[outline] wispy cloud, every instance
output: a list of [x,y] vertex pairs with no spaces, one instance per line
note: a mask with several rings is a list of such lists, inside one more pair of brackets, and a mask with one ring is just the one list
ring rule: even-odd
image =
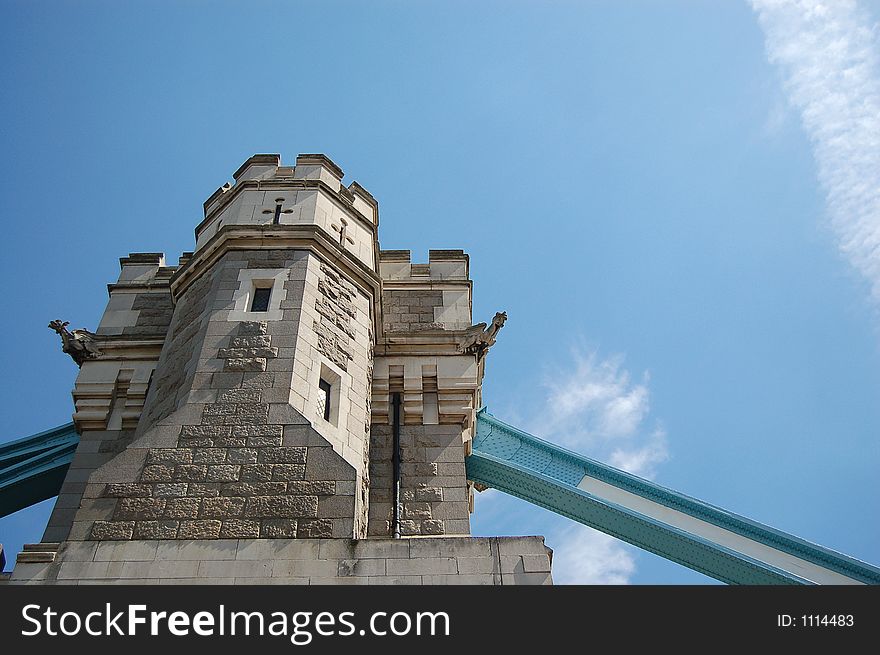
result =
[[769,60],[780,67],[790,102],[800,113],[803,126],[812,143],[820,183],[826,195],[830,218],[841,252],[868,282],[875,309],[880,309],[880,78],[878,74],[877,27],[865,10],[852,0],[750,0],[765,35]]
[[653,476],[656,466],[668,457],[665,429],[657,422],[649,422],[650,405],[649,376],[645,371],[638,382],[634,382],[623,364],[625,359],[620,354],[602,358],[595,350],[574,349],[571,358],[574,367],[548,374],[544,382],[546,397],[545,406],[554,408],[551,412],[544,412],[532,422],[543,437],[568,448],[642,476]]
[[[644,477],[653,477],[657,466],[668,458],[666,432],[660,423],[650,419],[649,375],[646,371],[635,381],[625,367],[623,355],[601,356],[597,351],[580,348],[572,352],[569,366],[562,366],[547,375],[544,381],[545,396],[539,412],[523,426],[541,437],[570,449]],[[547,536],[547,541],[554,549],[554,581],[563,584],[628,584],[636,570],[635,549],[613,538],[584,526],[565,524],[560,530]]]
[[554,546],[553,565],[554,584],[610,584],[617,585],[628,584],[636,570],[636,565],[631,549],[612,537],[582,525],[573,525],[548,540]]

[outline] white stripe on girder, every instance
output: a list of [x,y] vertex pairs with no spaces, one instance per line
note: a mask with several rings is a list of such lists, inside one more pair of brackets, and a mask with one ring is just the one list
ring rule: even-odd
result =
[[589,476],[584,476],[576,487],[602,500],[616,504],[653,519],[697,536],[785,571],[819,584],[864,584],[859,581],[761,543],[682,512],[665,506]]

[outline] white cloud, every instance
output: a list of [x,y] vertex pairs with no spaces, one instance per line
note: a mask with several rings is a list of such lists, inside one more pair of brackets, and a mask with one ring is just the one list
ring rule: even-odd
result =
[[[549,441],[643,477],[653,476],[657,466],[668,458],[666,432],[658,422],[650,420],[650,403],[649,376],[646,372],[635,382],[625,367],[623,355],[601,356],[595,351],[581,348],[572,351],[570,367],[562,366],[544,379],[545,397],[539,411],[523,425],[529,431]],[[562,584],[628,584],[636,570],[635,549],[619,540],[576,523],[547,536],[547,542],[554,550],[553,568],[555,582]]]
[[813,145],[819,181],[826,195],[830,218],[841,252],[868,282],[875,307],[880,309],[880,77],[878,73],[876,26],[865,10],[852,0],[821,1],[817,0],[750,0],[764,32],[769,60],[781,68],[789,101],[800,113],[803,126]]
[[555,584],[628,584],[636,569],[635,561],[631,549],[612,537],[582,525],[574,525],[548,541],[554,546],[553,565],[553,576]]
[[650,409],[649,374],[644,372],[640,382],[633,382],[628,371],[623,366],[623,356],[615,355],[603,359],[594,351],[575,350],[572,354],[573,369],[558,371],[545,379],[546,401],[543,407],[551,407],[552,411],[543,410],[540,416],[529,422],[535,432],[544,438],[596,459],[607,461],[636,475],[653,476],[656,465],[668,459],[665,430],[660,425],[646,426]]

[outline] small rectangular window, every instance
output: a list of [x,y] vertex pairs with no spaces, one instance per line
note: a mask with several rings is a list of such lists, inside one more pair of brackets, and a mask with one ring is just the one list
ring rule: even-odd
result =
[[332,385],[324,379],[320,379],[319,384],[320,393],[319,396],[319,412],[323,417],[324,420],[329,422],[331,415],[331,393]]
[[253,290],[252,299],[250,310],[252,312],[267,312],[269,309],[269,304],[271,292],[271,287],[258,287]]

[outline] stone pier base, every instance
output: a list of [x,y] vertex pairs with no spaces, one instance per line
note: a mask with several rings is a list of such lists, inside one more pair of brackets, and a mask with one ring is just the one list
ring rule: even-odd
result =
[[25,545],[7,584],[402,584],[421,585],[444,584],[514,585],[521,584],[551,584],[551,550],[544,545],[543,537],[424,537],[404,539],[253,539],[134,541],[85,541]]

